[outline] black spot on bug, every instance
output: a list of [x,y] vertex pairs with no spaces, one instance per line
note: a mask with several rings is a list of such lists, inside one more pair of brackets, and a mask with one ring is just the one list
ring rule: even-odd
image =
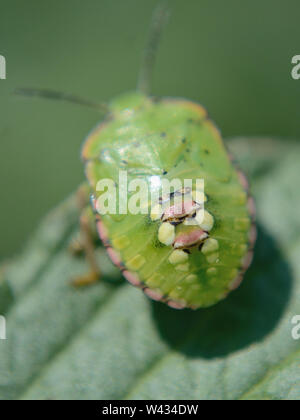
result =
[[111,245],[111,244],[109,240],[103,241],[102,239],[102,242],[104,246],[106,249],[112,246]]
[[187,123],[192,124],[199,125],[197,126],[202,125],[203,120],[201,119],[191,119],[191,118],[187,120]]
[[128,165],[128,162],[125,160],[121,160],[121,161],[124,165]]
[[170,224],[174,226],[176,226],[182,223],[183,221],[184,220],[180,220],[176,221],[171,221]]
[[198,247],[198,249],[200,252],[203,246],[204,242],[200,243],[200,245]]
[[188,148],[186,150],[187,153],[190,153],[191,150]]
[[210,152],[208,149],[204,149],[204,153],[207,155],[211,153]]
[[161,135],[161,137],[166,137],[167,133],[166,135],[166,132],[162,132]]
[[183,140],[181,140],[184,145],[186,142],[187,141],[185,137],[183,138],[181,139]]
[[162,98],[157,96],[152,96],[152,98],[151,98],[154,103],[158,103],[161,102]]
[[191,254],[191,251],[188,249],[183,249],[183,253],[184,252],[188,254]]
[[165,170],[163,171],[163,175],[167,175],[168,172]]

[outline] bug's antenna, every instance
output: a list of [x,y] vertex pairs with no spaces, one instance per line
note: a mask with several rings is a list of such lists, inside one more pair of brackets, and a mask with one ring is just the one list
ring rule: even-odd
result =
[[163,1],[158,4],[153,13],[147,43],[144,52],[142,60],[138,82],[138,90],[148,95],[149,95],[150,91],[151,83],[155,61],[159,44],[163,30],[166,25],[169,15],[169,10],[168,6],[167,1]]
[[110,111],[108,106],[104,103],[96,103],[79,97],[75,95],[64,93],[46,89],[23,88],[19,88],[14,91],[15,94],[24,96],[35,97],[39,97],[48,99],[53,100],[59,100],[69,102],[80,105],[85,106],[92,108],[97,109],[102,112],[108,113]]

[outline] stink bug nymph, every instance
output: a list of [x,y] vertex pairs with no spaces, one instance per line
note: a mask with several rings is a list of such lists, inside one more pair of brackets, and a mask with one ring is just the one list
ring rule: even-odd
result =
[[[92,269],[88,275],[76,280],[76,284],[87,284],[99,279],[101,270],[94,255],[94,244],[90,222],[90,213],[96,220],[97,231],[112,261],[122,272],[125,278],[133,285],[143,290],[146,295],[155,300],[164,302],[175,309],[208,307],[223,299],[240,284],[244,274],[251,262],[256,233],[254,221],[254,200],[249,196],[248,183],[242,172],[236,169],[225,147],[218,130],[201,105],[185,99],[154,98],[149,95],[149,87],[156,50],[167,12],[161,5],[154,14],[149,39],[142,66],[137,91],[120,95],[106,105],[99,105],[73,96],[55,92],[26,89],[22,93],[66,100],[97,108],[105,114],[103,121],[87,138],[82,149],[82,154],[88,186],[80,189],[81,208],[86,205],[82,195],[87,191],[91,198],[93,212],[84,210],[81,217],[82,242]],[[97,188],[98,179],[108,178],[118,185],[120,169],[127,171],[128,179],[139,178],[145,181],[150,192],[153,188],[153,176],[157,182],[166,179],[203,179],[205,188],[199,189],[193,187],[178,189],[165,196],[159,196],[156,203],[151,203],[147,214],[98,214],[97,201],[101,195]],[[179,204],[183,196],[183,204]]]

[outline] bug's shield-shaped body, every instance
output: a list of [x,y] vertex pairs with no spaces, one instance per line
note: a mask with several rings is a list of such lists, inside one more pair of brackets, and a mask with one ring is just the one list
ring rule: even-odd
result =
[[[204,107],[183,99],[166,99],[156,100],[135,93],[121,96],[111,104],[112,113],[88,138],[83,147],[83,158],[86,163],[86,173],[96,201],[100,194],[96,187],[99,179],[108,178],[119,184],[119,170],[127,170],[128,182],[136,177],[147,181],[149,191],[156,187],[152,180],[173,179],[204,179],[205,191],[177,191],[172,196],[160,198],[156,206],[149,208],[148,214],[107,214],[97,218],[98,231],[111,258],[132,284],[143,289],[152,299],[165,301],[174,308],[196,308],[210,306],[225,298],[229,292],[238,286],[251,261],[252,250],[255,239],[254,208],[252,199],[248,196],[246,179],[233,165],[217,129],[208,117]],[[201,206],[197,203],[200,195],[203,199],[206,209],[197,223],[198,212]],[[175,197],[186,194],[188,198],[179,210]]]

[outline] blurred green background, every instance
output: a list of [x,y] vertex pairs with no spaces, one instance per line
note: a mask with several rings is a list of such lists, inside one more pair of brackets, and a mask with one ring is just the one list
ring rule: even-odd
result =
[[[135,87],[141,54],[146,39],[150,15],[158,0],[0,0],[0,53],[7,59],[7,80],[0,80],[0,134],[1,148],[0,161],[1,207],[0,229],[1,233],[0,258],[5,258],[16,252],[24,243],[27,236],[45,212],[73,191],[83,178],[83,170],[79,156],[82,140],[99,120],[98,112],[78,106],[55,102],[16,97],[12,93],[16,87],[32,87],[51,88],[73,93],[96,100],[106,100],[121,92]],[[300,0],[254,0],[250,1],[230,0],[170,0],[171,16],[159,52],[152,91],[156,95],[183,96],[203,103],[226,137],[242,135],[261,135],[288,138],[300,138],[300,82],[291,78],[291,57],[300,53]]]

